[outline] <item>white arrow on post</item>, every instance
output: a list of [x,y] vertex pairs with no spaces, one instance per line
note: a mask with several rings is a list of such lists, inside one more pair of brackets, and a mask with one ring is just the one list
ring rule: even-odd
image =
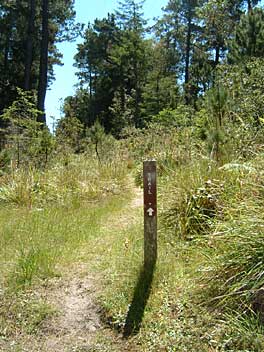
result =
[[151,208],[150,207],[147,211],[148,215],[152,217],[154,212],[155,211]]

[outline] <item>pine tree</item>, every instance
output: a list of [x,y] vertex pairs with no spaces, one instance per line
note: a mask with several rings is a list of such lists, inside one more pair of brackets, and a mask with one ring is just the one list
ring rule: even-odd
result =
[[96,19],[93,25],[89,24],[85,32],[83,43],[78,45],[78,51],[75,57],[76,63],[78,70],[79,84],[80,88],[77,92],[76,97],[82,106],[81,100],[85,99],[87,107],[83,116],[79,116],[86,126],[92,126],[98,117],[108,132],[111,128],[111,122],[109,118],[109,107],[112,103],[115,92],[118,88],[122,76],[122,72],[112,58],[113,47],[118,47],[120,40],[120,31],[115,22],[115,16],[109,13],[108,17],[101,20]]
[[157,42],[151,42],[151,46],[149,56],[149,61],[151,64],[148,70],[146,81],[146,83],[143,88],[143,101],[141,105],[142,113],[146,121],[164,109],[175,109],[179,101],[179,87],[175,78],[175,71],[172,64],[174,59],[170,49],[166,47],[166,42],[163,37]]
[[144,31],[144,27],[146,24],[146,22],[143,17],[143,5],[145,1],[145,0],[138,1],[132,0],[127,0],[125,1],[120,1],[118,2],[119,6],[118,10],[116,12],[116,16],[118,20],[118,23],[123,30],[134,31],[132,32],[143,33]]
[[202,4],[202,0],[190,0],[186,1],[176,0],[170,0],[164,11],[164,15],[162,21],[166,23],[166,31],[170,31],[170,39],[175,51],[179,53],[180,57],[179,62],[181,69],[179,73],[179,79],[184,81],[184,96],[186,104],[190,104],[193,98],[193,92],[191,72],[191,64],[193,60],[194,46],[199,29],[196,12],[198,7]]
[[[60,63],[61,56],[56,47],[56,43],[64,40],[68,40],[79,32],[74,33],[76,27],[73,22],[75,14],[73,7],[75,0],[2,0],[0,6],[0,93],[1,97],[0,104],[0,115],[17,97],[17,87],[35,90],[39,90],[39,106],[43,111],[46,90],[48,85],[54,80],[53,66]],[[49,15],[49,20],[42,21],[42,12]],[[41,40],[41,33],[44,33],[44,27],[46,34],[45,46],[43,40]],[[50,4],[49,11],[42,10],[42,5]],[[46,47],[44,56],[44,46]]]
[[264,57],[264,11],[260,8],[255,8],[248,13],[242,17],[240,22],[236,28],[235,36],[230,45],[230,51],[228,57],[230,63],[239,63],[254,57],[255,58],[259,58]]
[[119,47],[116,47],[112,57],[117,62],[122,62],[122,79],[119,91],[122,104],[124,106],[125,95],[130,101],[130,105],[134,105],[133,112],[133,122],[136,127],[142,127],[143,125],[142,117],[140,111],[140,105],[142,101],[142,89],[146,80],[147,64],[146,58],[147,56],[147,45],[144,40],[145,31],[144,27],[146,23],[143,16],[143,7],[144,1],[127,0],[127,1],[119,2],[119,8],[116,12],[118,23],[123,30]]
[[[120,122],[119,127],[127,122],[122,120],[126,116],[125,111],[128,105],[131,113],[127,123],[132,124],[138,127],[143,125],[140,107],[142,100],[142,91],[145,82],[148,62],[147,57],[148,44],[144,37],[144,21],[141,11],[142,3],[138,3],[134,1],[129,1],[125,3],[121,3],[116,15],[110,14],[102,20],[96,19],[94,23],[89,25],[85,32],[84,38],[84,42],[78,46],[78,52],[75,57],[78,70],[78,76],[80,80],[80,88],[86,91],[85,97],[88,108],[85,113],[85,118],[80,116],[81,120],[89,127],[97,120],[102,124],[107,132],[111,131],[116,134],[118,133],[116,129],[118,125],[116,110],[120,111]],[[79,91],[76,95],[77,100],[79,103]]]

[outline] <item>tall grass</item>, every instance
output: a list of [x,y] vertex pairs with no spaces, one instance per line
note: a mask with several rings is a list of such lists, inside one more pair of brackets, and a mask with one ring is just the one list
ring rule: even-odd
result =
[[127,164],[118,158],[109,162],[103,164],[99,164],[96,158],[84,155],[73,155],[69,157],[66,166],[60,162],[45,170],[41,170],[33,168],[24,168],[16,169],[0,178],[0,203],[5,204],[14,204],[18,206],[25,206],[29,208],[39,206],[39,207],[54,203],[62,205],[85,200],[90,201],[97,200],[110,194],[116,194],[120,192],[125,185],[125,178],[127,174]]
[[[70,272],[77,269],[79,261],[101,261],[103,257],[97,257],[99,251],[98,242],[104,241],[104,234],[101,230],[101,224],[107,222],[122,205],[125,200],[119,197],[110,197],[97,204],[84,203],[80,206],[64,207],[53,206],[47,209],[7,208],[0,209],[0,313],[0,339],[7,340],[17,340],[16,332],[22,337],[22,349],[23,347],[23,338],[28,334],[34,334],[39,332],[44,322],[56,313],[56,309],[47,302],[39,292],[45,290],[46,284],[51,278],[71,276]],[[101,249],[107,251],[106,246]]]
[[60,207],[54,206],[47,209],[34,209],[30,210],[26,209],[6,208],[1,209],[0,215],[0,257],[1,265],[0,269],[1,277],[10,287],[19,288],[29,287],[35,282],[55,275],[59,275],[64,265],[68,265],[75,260],[79,250],[86,244],[89,248],[93,248],[93,243],[100,234],[101,224],[105,222],[123,203],[126,197],[111,197],[96,204],[84,203],[80,206],[64,207]]
[[[108,206],[103,203],[105,198],[109,201],[113,195],[121,194],[125,189],[129,193],[129,185],[127,180],[128,170],[126,162],[122,157],[120,149],[116,148],[116,153],[109,156],[111,149],[109,146],[107,161],[102,156],[100,164],[93,152],[89,151],[79,155],[67,155],[67,162],[62,158],[45,170],[37,169],[32,167],[15,169],[0,178],[0,205],[2,202],[0,222],[0,259],[3,263],[1,269],[3,277],[8,277],[9,285],[22,287],[31,285],[34,280],[57,275],[57,265],[82,242],[93,237],[93,233],[97,233],[101,216],[108,210]],[[95,205],[100,199],[102,208]]]

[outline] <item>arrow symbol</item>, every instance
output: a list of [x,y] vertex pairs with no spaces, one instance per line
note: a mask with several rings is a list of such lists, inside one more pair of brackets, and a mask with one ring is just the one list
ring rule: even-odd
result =
[[150,207],[147,211],[148,215],[152,217],[154,212],[155,211],[151,208]]

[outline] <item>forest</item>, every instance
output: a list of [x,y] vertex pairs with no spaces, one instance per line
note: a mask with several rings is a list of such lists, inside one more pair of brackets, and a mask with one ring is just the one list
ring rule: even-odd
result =
[[[76,22],[75,0],[0,0],[0,352],[19,352],[150,351],[185,352],[260,352],[264,350],[264,191],[262,178],[264,163],[264,9],[261,0],[168,0],[160,17],[148,22],[143,0],[120,0],[115,11],[86,24]],[[152,272],[143,271],[143,192],[142,161],[157,160],[158,200],[158,260]],[[52,132],[48,127],[45,106],[46,93],[56,79],[54,72],[55,65],[63,65],[63,52],[58,51],[59,43],[73,41],[81,37],[73,60],[78,82],[72,95],[65,98],[61,106],[61,116]]]

